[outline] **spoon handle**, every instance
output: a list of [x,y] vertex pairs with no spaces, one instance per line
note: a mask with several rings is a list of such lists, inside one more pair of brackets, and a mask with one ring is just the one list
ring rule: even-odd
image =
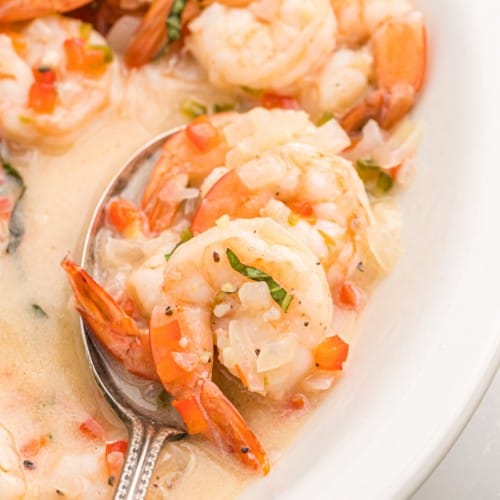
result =
[[131,425],[130,434],[129,447],[117,487],[114,496],[114,500],[143,500],[146,495],[153,471],[165,440],[171,436],[180,434],[177,430],[164,427],[158,427],[135,418]]

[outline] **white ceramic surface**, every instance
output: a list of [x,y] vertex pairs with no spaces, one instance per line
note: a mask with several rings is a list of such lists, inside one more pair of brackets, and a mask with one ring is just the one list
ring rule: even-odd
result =
[[428,24],[430,50],[429,77],[417,114],[426,124],[418,177],[402,197],[405,226],[403,240],[405,254],[393,275],[380,286],[363,315],[345,374],[322,407],[314,414],[297,439],[271,474],[248,491],[244,498],[384,499],[409,497],[446,452],[472,413],[500,361],[500,230],[500,164],[497,153],[500,146],[500,80],[496,68],[500,63],[497,23],[500,18],[500,5],[498,1],[442,0],[419,0]]

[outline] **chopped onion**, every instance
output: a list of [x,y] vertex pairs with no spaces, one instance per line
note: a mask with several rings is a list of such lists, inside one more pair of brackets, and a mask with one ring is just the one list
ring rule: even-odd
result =
[[268,307],[271,303],[271,298],[267,284],[264,282],[246,282],[239,288],[238,295],[242,305],[253,308],[262,309]]
[[275,369],[291,361],[294,357],[296,342],[295,336],[290,334],[279,340],[273,342],[269,342],[261,346],[259,356],[257,359],[257,372],[260,373]]
[[107,38],[108,43],[112,49],[119,53],[124,53],[128,46],[133,35],[141,23],[141,19],[138,17],[128,15],[124,15],[117,20],[108,33],[106,38]]

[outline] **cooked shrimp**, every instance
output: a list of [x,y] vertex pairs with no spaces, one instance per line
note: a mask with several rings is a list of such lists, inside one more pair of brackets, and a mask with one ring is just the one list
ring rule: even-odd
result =
[[[170,348],[165,344],[163,365],[160,364],[153,343],[153,354],[158,372],[162,379],[162,366],[174,379],[166,388],[175,394],[184,389],[175,387],[175,374],[191,378],[211,356],[214,336],[220,362],[251,391],[277,400],[291,394],[315,368],[314,349],[328,336],[332,318],[332,300],[324,272],[316,257],[308,248],[277,223],[266,217],[244,220],[223,220],[219,224],[185,243],[175,251],[166,264],[161,298],[163,315],[162,320],[170,325],[170,333],[176,336],[176,343]],[[143,284],[138,294],[148,293],[148,287]],[[134,286],[133,277],[129,285]]]
[[[358,132],[368,120],[374,118],[385,129],[389,129],[410,111],[423,84],[426,65],[426,34],[425,27],[421,13],[413,11],[403,16],[388,16],[384,22],[378,26],[372,34],[370,41],[374,60],[374,89],[370,90],[365,98],[345,115],[342,120],[342,125],[347,132]],[[378,3],[374,0],[368,3]]]
[[225,214],[234,218],[268,216],[280,223],[311,248],[319,259],[327,272],[329,282],[333,291],[359,274],[357,267],[360,262],[366,262],[370,252],[367,239],[367,232],[371,222],[371,211],[365,189],[352,163],[338,156],[322,154],[313,146],[296,142],[275,149],[228,172],[206,194],[193,220],[192,231],[197,234],[214,225],[215,221]]
[[[238,459],[249,468],[267,474],[269,466],[264,450],[239,413],[210,379],[213,360],[213,348],[211,336],[205,336],[205,330],[188,332],[192,335],[188,344],[177,342],[178,322],[169,316],[164,306],[159,306],[152,310],[149,330],[138,326],[99,284],[95,282],[85,271],[66,259],[62,264],[68,275],[75,297],[77,310],[99,340],[128,370],[137,375],[154,380],[160,379],[165,387],[176,399],[174,403],[185,422],[189,433],[194,434],[202,433],[217,446],[236,455]],[[179,321],[190,320],[201,321],[187,310]],[[172,353],[167,349],[175,347],[178,352]]]
[[110,295],[87,273],[81,268],[65,258],[62,265],[68,276],[74,295],[77,310],[101,343],[106,346],[112,355],[117,359],[132,373],[151,380],[157,380],[158,376],[154,368],[149,343],[149,334],[147,326],[140,327]]
[[50,14],[66,12],[84,6],[93,0],[3,0],[0,6],[0,23],[6,23],[30,20]]
[[199,117],[185,128],[166,140],[162,148],[162,154],[155,166],[144,192],[142,200],[142,208],[147,217],[150,231],[154,234],[166,229],[171,223],[179,205],[185,197],[184,193],[188,185],[199,185],[204,178],[216,167],[224,165],[228,148],[222,129],[232,118],[233,114],[219,114],[209,118],[205,116]]
[[20,457],[16,449],[13,437],[7,429],[0,425],[0,490],[2,494],[2,498],[6,500],[17,500],[25,497],[26,489],[26,483],[22,469]]
[[112,62],[113,56],[104,39],[94,31],[87,32],[80,21],[55,16],[35,20],[17,31],[3,32],[0,36],[0,133],[3,137],[31,145],[58,146],[65,145],[76,133],[83,124],[112,101],[116,87],[119,83],[116,63]]
[[306,2],[298,2],[294,0],[261,1],[253,2],[245,8],[230,7],[216,3],[209,6],[193,21],[189,24],[190,35],[186,40],[187,47],[206,70],[211,82],[221,88],[245,87],[278,91],[289,91],[296,88],[302,78],[323,64],[334,48],[335,40],[335,18],[328,0],[314,0]]

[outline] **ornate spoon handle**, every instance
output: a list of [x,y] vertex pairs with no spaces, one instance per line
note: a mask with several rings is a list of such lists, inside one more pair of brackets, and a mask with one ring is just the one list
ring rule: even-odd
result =
[[166,427],[158,427],[135,418],[130,427],[130,434],[129,447],[120,477],[115,491],[114,500],[143,500],[146,495],[153,471],[163,445],[167,438],[180,434],[178,430]]

